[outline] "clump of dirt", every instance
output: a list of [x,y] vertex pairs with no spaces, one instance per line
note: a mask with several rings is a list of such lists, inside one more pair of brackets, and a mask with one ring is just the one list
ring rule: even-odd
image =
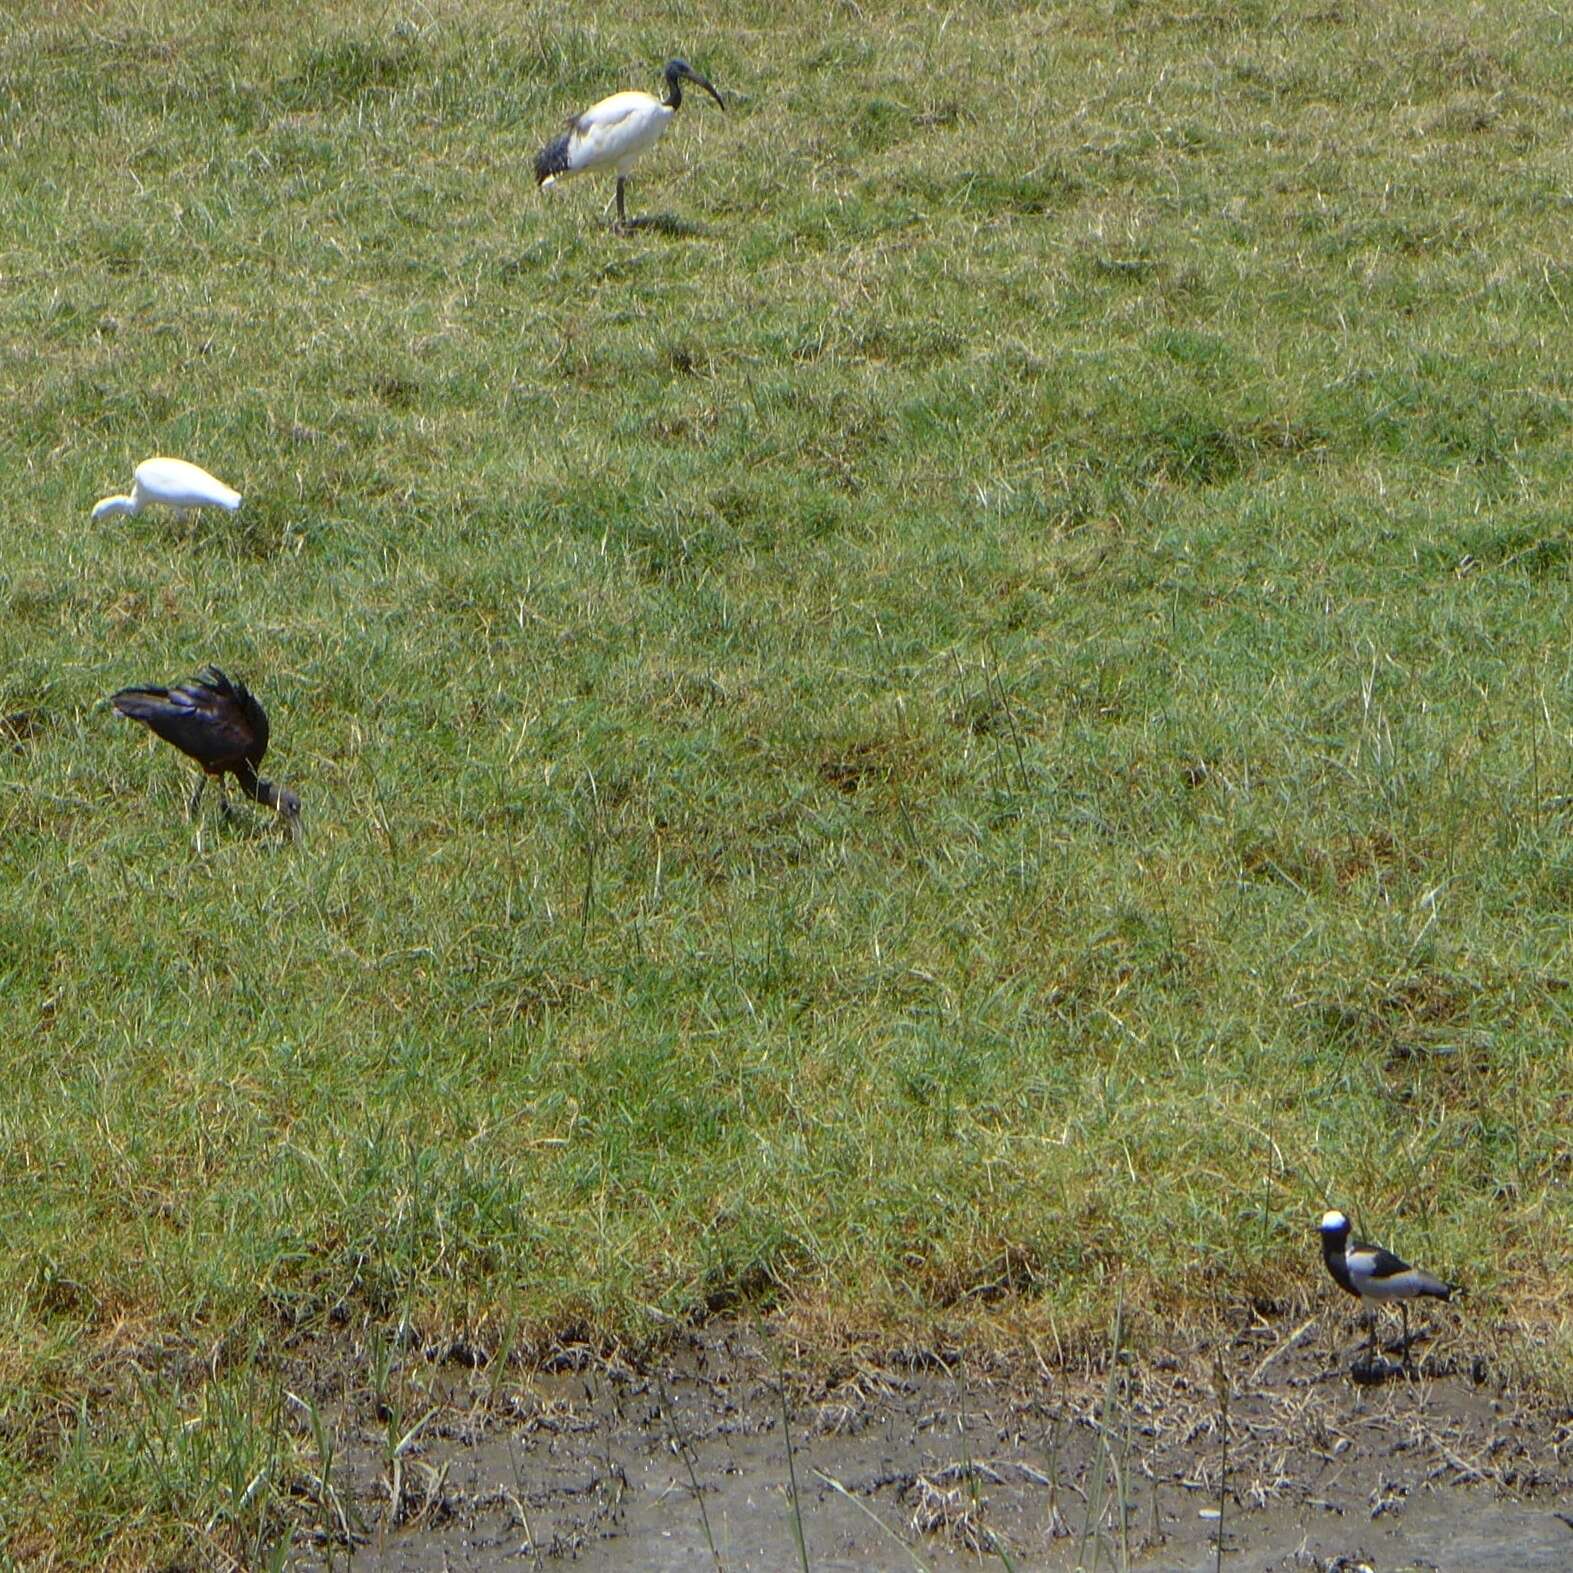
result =
[[815,1375],[784,1363],[769,1329],[714,1325],[685,1335],[659,1359],[642,1364],[571,1346],[533,1378],[424,1361],[414,1350],[380,1395],[356,1394],[332,1417],[338,1433],[334,1545],[302,1528],[291,1567],[350,1565],[406,1570],[515,1568],[775,1570],[800,1566],[799,1535],[813,1569],[927,1569],[960,1554],[1024,1568],[1094,1565],[1210,1570],[1221,1532],[1226,1555],[1255,1568],[1329,1569],[1369,1564],[1499,1570],[1507,1544],[1517,1570],[1573,1567],[1573,1515],[1565,1517],[1573,1460],[1573,1415],[1520,1392],[1442,1335],[1408,1370],[1394,1358],[1368,1368],[1354,1359],[1351,1324],[1310,1320],[1295,1327],[1258,1320],[1227,1332],[1216,1345],[1117,1358],[1111,1371],[1070,1376],[1033,1366],[1004,1371],[949,1354],[851,1352]]

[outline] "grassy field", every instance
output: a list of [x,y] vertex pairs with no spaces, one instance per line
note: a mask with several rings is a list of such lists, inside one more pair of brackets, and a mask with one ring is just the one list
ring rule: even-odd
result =
[[[9,1091],[0,1114],[0,1537],[18,1557],[97,1567],[219,1547],[255,1559],[288,1519],[279,1361],[325,1333],[536,1349],[564,1331],[638,1341],[706,1310],[782,1311],[814,1327],[1086,1347],[1122,1295],[1135,1333],[1247,1303],[1327,1300],[1313,1224],[1326,1204],[1473,1290],[1467,1316],[1562,1383],[1573,1373],[1573,860],[1568,39],[1546,3],[861,5],[627,4],[603,24],[546,4],[21,3],[1,18],[0,1011]],[[187,825],[183,763],[103,703],[120,685],[177,680],[211,659],[252,684],[273,714],[272,773],[305,799],[306,843],[294,850],[258,812]],[[613,238],[606,178],[537,194],[530,158],[566,113],[619,86],[653,86],[668,54],[687,54],[729,101],[694,98],[630,184],[630,208],[664,222]],[[246,494],[238,517],[87,519],[155,451],[200,461]]]

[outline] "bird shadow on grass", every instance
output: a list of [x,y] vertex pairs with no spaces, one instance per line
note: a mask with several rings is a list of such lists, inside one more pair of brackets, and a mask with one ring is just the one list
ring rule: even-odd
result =
[[628,220],[621,226],[620,233],[652,232],[670,238],[701,238],[708,233],[703,227],[673,214],[663,212],[636,216]]
[[270,811],[257,811],[249,804],[232,801],[228,811],[209,801],[202,806],[193,818],[188,811],[183,820],[183,826],[194,842],[200,839],[203,850],[210,850],[220,844],[256,845],[260,847],[274,846],[286,851],[299,844],[279,817]]
[[235,515],[219,513],[215,510],[197,510],[183,519],[171,513],[153,526],[160,542],[170,549],[209,555],[222,555],[232,560],[251,562],[270,561],[285,551],[288,529],[265,503],[257,503]]
[[254,849],[258,856],[271,857],[275,856],[286,857],[300,854],[304,839],[295,842],[288,832],[271,826],[247,826],[219,823],[202,828],[199,847],[195,833],[192,838],[196,850],[202,853],[212,853],[221,846]]

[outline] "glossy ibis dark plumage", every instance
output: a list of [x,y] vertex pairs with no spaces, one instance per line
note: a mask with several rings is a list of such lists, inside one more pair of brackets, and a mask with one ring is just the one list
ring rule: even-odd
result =
[[258,776],[269,743],[269,720],[262,706],[242,683],[232,682],[219,668],[209,665],[189,682],[173,689],[153,686],[125,688],[110,699],[117,712],[140,722],[195,761],[203,772],[190,804],[190,813],[196,814],[208,776],[218,778],[224,812],[230,811],[223,779],[226,772],[235,776],[243,793],[255,801],[279,812],[295,837],[299,835],[300,800],[294,792]]

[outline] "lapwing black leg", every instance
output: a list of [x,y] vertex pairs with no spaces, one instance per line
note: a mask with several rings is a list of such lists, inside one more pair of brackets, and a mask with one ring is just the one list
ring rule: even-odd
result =
[[188,819],[195,819],[198,815],[206,783],[207,778],[205,774],[198,776],[197,784],[188,804]]
[[1408,1324],[1407,1301],[1400,1301],[1400,1305],[1403,1322],[1403,1359],[1405,1370],[1409,1371],[1411,1367],[1410,1350],[1410,1338]]

